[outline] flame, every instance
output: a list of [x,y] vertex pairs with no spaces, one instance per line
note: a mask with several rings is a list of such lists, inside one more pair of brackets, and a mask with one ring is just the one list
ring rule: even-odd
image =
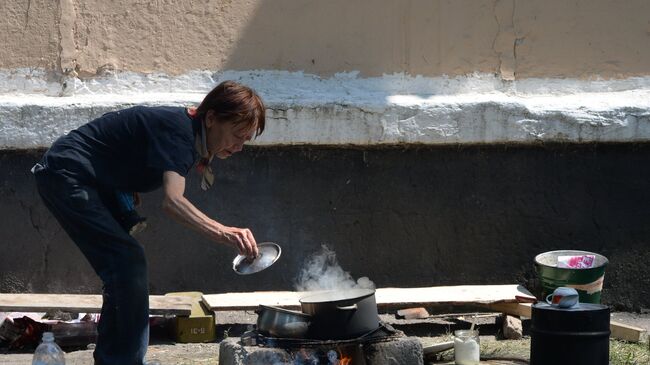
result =
[[350,355],[345,354],[344,352],[340,350],[339,353],[339,357],[340,357],[337,365],[352,365],[352,356]]
[[319,351],[321,350],[316,350],[305,348],[299,348],[294,354],[294,364],[309,365],[313,364],[326,365],[353,365],[354,352],[345,351],[340,348],[336,349],[332,349],[327,352],[327,360],[323,361],[319,361],[319,356],[326,355]]
[[351,365],[352,363],[352,358],[350,357],[344,356],[339,360],[338,365]]

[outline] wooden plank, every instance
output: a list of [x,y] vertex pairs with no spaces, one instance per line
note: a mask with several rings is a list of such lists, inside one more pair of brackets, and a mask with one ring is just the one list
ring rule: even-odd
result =
[[489,309],[506,314],[515,316],[524,317],[530,318],[532,311],[532,303],[495,303],[487,305]]
[[610,325],[611,337],[621,340],[632,342],[640,342],[644,341],[648,334],[645,329],[615,321],[610,321]]
[[378,306],[383,307],[401,307],[426,306],[433,304],[452,305],[477,304],[484,304],[506,302],[518,302],[516,297],[520,297],[530,299],[535,297],[521,285],[465,285],[463,286],[449,286],[433,287],[411,288],[382,288],[377,290],[376,295]]
[[[610,325],[611,337],[617,339],[632,342],[643,342],[647,336],[647,332],[645,329],[615,321],[610,321]],[[527,303],[495,303],[493,304],[489,304],[487,307],[492,310],[511,315],[532,318],[532,311],[531,304]]]
[[[437,305],[472,304],[483,304],[507,302],[517,302],[517,297],[535,299],[526,289],[519,285],[468,285],[461,286],[422,287],[418,288],[380,288],[376,290],[376,300],[379,308],[402,308]],[[270,291],[266,292],[252,292],[213,294],[203,294],[203,302],[212,310],[246,310],[255,309],[261,304],[293,309],[300,308],[299,299],[315,292]]]
[[258,308],[259,304],[279,307],[290,309],[300,309],[299,299],[304,296],[312,293],[310,292],[278,291],[264,291],[260,292],[247,292],[235,293],[213,294],[204,294],[202,300],[212,311],[227,310],[252,310]]
[[[0,311],[11,312],[45,312],[51,310],[60,310],[72,312],[100,313],[102,305],[102,295],[64,294],[24,294],[0,293]],[[149,297],[151,314],[189,315],[191,311],[192,299],[188,297],[178,296],[167,296],[153,295]]]

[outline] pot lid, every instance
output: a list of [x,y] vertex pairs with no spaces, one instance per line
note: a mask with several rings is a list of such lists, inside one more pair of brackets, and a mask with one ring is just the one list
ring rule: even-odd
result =
[[246,275],[256,273],[267,268],[277,261],[281,254],[281,249],[278,244],[271,242],[263,242],[257,244],[259,254],[256,258],[252,259],[244,255],[237,255],[233,261],[233,269],[237,274]]
[[304,297],[300,299],[300,303],[312,303],[335,302],[351,300],[360,300],[370,296],[375,293],[375,289],[346,289],[344,290],[333,290],[323,291],[316,293],[311,294]]

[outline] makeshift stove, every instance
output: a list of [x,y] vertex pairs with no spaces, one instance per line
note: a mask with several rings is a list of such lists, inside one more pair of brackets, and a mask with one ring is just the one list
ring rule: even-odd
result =
[[220,344],[219,365],[362,365],[375,365],[398,364],[418,365],[423,364],[423,353],[422,346],[417,338],[408,337],[388,324],[380,323],[378,328],[356,338],[341,340],[319,340],[303,338],[280,338],[266,336],[255,330],[244,333],[241,338],[228,338]]
[[416,365],[423,364],[423,349],[418,339],[410,338],[390,326],[379,321],[374,289],[348,289],[323,291],[310,294],[300,298],[301,312],[260,304],[256,312],[258,316],[255,330],[245,333],[242,337],[223,341],[220,347],[219,365],[378,365],[393,364]]

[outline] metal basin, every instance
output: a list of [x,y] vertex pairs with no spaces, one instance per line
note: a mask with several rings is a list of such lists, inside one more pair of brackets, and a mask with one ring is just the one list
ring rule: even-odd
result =
[[263,334],[281,338],[303,338],[307,335],[312,316],[304,313],[271,306],[260,305],[256,312],[258,314],[257,323],[257,329]]

